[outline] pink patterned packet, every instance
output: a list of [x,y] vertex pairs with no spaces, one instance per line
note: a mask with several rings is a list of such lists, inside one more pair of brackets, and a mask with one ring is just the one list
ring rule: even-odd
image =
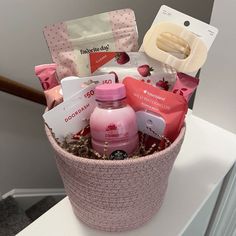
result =
[[51,63],[53,64],[46,64],[35,66],[35,73],[36,75],[39,79],[43,89],[46,100],[48,110],[49,110],[61,103],[63,100],[61,89],[61,85],[59,85],[56,74],[56,67],[57,67],[55,63]]
[[175,84],[172,90],[172,92],[183,96],[186,99],[187,103],[190,99],[192,95],[196,89],[199,83],[199,79],[183,73],[177,73],[177,79]]
[[36,75],[39,79],[42,86],[43,90],[47,90],[52,88],[58,85],[59,85],[59,83],[57,79],[56,72],[56,64],[54,63],[50,64],[46,64],[35,66],[35,73]]
[[80,61],[85,59],[83,56],[92,52],[106,51],[137,51],[138,47],[138,34],[134,12],[130,9],[123,9],[77,19],[54,24],[50,26],[46,26],[43,31],[53,60],[57,65],[57,73],[59,80],[67,76],[79,75],[79,64],[85,64]]

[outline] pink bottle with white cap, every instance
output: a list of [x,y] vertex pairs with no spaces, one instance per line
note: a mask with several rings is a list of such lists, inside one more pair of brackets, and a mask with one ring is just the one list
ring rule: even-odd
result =
[[108,84],[98,85],[95,90],[95,94],[97,103],[97,106],[94,110],[90,118],[90,126],[91,130],[92,142],[93,149],[102,155],[104,154],[110,157],[108,158],[117,160],[126,158],[135,151],[137,150],[139,141],[138,137],[138,133],[136,120],[136,116],[134,110],[125,102],[126,92],[124,84],[117,83],[115,84]]

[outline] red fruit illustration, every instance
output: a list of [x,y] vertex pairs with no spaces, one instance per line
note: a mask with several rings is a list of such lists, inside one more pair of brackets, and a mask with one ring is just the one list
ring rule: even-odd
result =
[[117,130],[117,126],[114,124],[109,124],[106,129],[106,131]]
[[83,129],[77,133],[73,135],[72,139],[79,140],[81,137],[86,136],[89,134],[90,134],[90,126],[89,125],[87,126]]
[[117,52],[115,57],[118,64],[123,65],[121,64],[125,64],[130,61],[130,58],[128,54],[124,52]]
[[115,83],[119,83],[119,80],[117,75],[114,71],[110,71],[112,72],[109,72],[109,74],[114,74],[115,76]]
[[144,77],[150,76],[151,75],[151,71],[153,71],[153,68],[146,64],[139,66],[137,69],[140,75]]
[[156,84],[156,86],[164,90],[168,91],[169,87],[169,85],[168,81],[165,81],[164,77],[163,79],[158,81]]

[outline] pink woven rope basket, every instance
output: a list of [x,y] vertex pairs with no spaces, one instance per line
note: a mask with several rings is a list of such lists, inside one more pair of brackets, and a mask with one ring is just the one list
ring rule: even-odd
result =
[[110,161],[111,160],[95,160],[78,157],[63,150],[56,142],[47,126],[46,133],[51,144],[56,154],[56,162],[68,196],[76,216],[87,225],[93,228],[106,231],[124,231],[133,229],[140,226],[152,218],[157,212],[161,206],[164,198],[168,183],[168,178],[174,162],[180,150],[184,137],[186,128],[184,126],[176,140],[170,146],[164,150],[147,156],[134,159]]

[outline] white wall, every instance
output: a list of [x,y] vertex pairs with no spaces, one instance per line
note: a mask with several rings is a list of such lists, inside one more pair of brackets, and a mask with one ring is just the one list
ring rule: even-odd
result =
[[[42,33],[42,28],[47,25],[61,21],[77,18],[111,10],[119,9],[128,7],[133,9],[136,15],[140,38],[140,44],[144,34],[151,24],[161,5],[164,4],[191,15],[205,21],[209,21],[211,10],[213,0],[207,1],[183,0],[175,1],[137,0],[133,1],[121,0],[112,1],[110,0],[42,0],[38,1],[22,0],[13,1],[5,0],[0,0],[0,74],[12,79],[36,88],[41,89],[38,79],[34,75],[34,66],[40,64],[52,62]],[[0,92],[0,193],[4,193],[14,188],[41,187],[62,187],[55,165],[53,158],[53,154],[46,139],[43,128],[42,117],[43,107],[16,97]]]
[[43,122],[41,116],[44,110],[44,107],[32,102],[22,99],[0,92],[0,109],[1,107],[0,116],[0,196],[14,188],[58,188],[62,186],[61,180],[57,172],[54,159],[54,155],[45,136]]
[[219,33],[209,53],[207,61],[201,72],[201,78],[200,85],[198,89],[193,110],[196,115],[203,118],[232,132],[236,133],[236,71],[235,73],[236,65],[236,61],[235,57],[236,53],[236,33],[235,29],[236,17],[235,13],[236,5],[236,1],[232,0],[215,0],[211,20],[211,24],[219,28]]

